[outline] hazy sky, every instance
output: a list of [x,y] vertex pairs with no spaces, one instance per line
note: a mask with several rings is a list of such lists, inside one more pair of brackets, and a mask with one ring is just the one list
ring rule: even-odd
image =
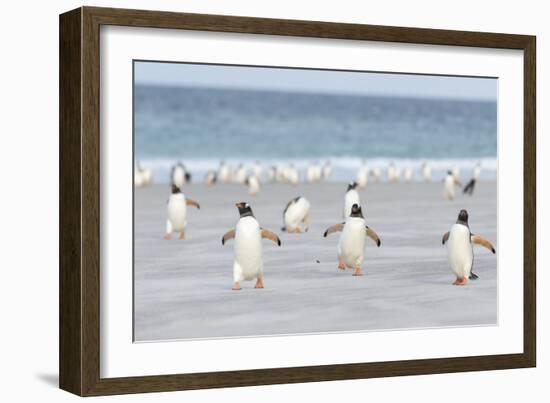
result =
[[139,84],[153,84],[171,86],[185,86],[219,88],[260,89],[267,90],[332,93],[441,98],[487,100],[497,101],[497,79],[480,78],[394,74],[316,70],[206,65],[174,63],[144,62],[135,62],[135,81]]

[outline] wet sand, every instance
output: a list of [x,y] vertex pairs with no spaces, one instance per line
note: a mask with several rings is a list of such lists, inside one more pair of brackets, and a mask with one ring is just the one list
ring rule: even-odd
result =
[[[200,202],[201,210],[189,208],[187,240],[164,240],[168,187],[164,184],[135,190],[134,310],[135,341],[248,336],[496,324],[497,318],[497,256],[476,245],[474,270],[480,278],[463,287],[452,286],[453,276],[448,266],[445,247],[441,246],[441,238],[454,222],[460,208],[469,210],[471,231],[483,235],[497,247],[496,182],[480,182],[472,198],[458,193],[454,201],[442,200],[442,183],[371,184],[360,193],[367,224],[379,234],[383,245],[379,248],[368,239],[362,277],[353,277],[351,268],[344,272],[337,270],[336,249],[339,233],[323,239],[322,234],[328,226],[342,221],[343,196],[347,185],[340,183],[301,184],[297,186],[281,184],[264,185],[259,195],[251,197],[244,186],[189,184],[184,190],[186,196]],[[264,239],[264,289],[254,289],[254,282],[244,282],[242,291],[232,291],[233,241],[222,246],[220,237],[237,222],[238,213],[233,204],[238,201],[248,201],[261,225],[280,235],[282,247]],[[288,200],[299,195],[307,197],[312,203],[310,232],[303,234],[289,234],[281,231],[283,210]]]

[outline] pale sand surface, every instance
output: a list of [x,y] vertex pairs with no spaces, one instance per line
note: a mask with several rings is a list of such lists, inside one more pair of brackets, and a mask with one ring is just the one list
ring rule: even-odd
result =
[[[382,241],[380,249],[368,240],[363,277],[352,277],[350,268],[345,272],[337,271],[336,250],[339,233],[323,239],[322,234],[328,226],[342,221],[343,196],[347,185],[340,183],[303,184],[296,186],[282,184],[264,185],[258,197],[249,196],[244,186],[191,184],[184,189],[185,195],[201,203],[201,210],[189,209],[187,240],[163,240],[168,185],[156,185],[135,190],[135,319],[135,341],[246,336],[497,324],[497,257],[483,248],[476,245],[474,271],[481,277],[464,287],[452,286],[453,276],[448,266],[445,247],[441,246],[441,237],[455,221],[459,210],[464,207],[470,212],[470,230],[489,239],[498,251],[496,218],[496,182],[480,182],[472,198],[459,195],[453,202],[442,199],[442,183],[369,184],[368,188],[360,191],[367,224],[377,231]],[[221,246],[221,236],[237,222],[238,213],[233,204],[238,201],[248,201],[261,225],[279,234],[282,247],[264,239],[264,289],[253,289],[254,282],[244,282],[242,291],[232,291],[233,241]],[[311,202],[311,228],[307,234],[288,234],[281,231],[283,210],[288,200],[298,195],[306,196]]]

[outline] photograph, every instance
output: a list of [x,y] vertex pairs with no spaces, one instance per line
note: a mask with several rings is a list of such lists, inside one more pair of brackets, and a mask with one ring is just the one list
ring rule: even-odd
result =
[[492,77],[429,75],[374,71],[332,70],[276,66],[213,64],[151,60],[133,60],[133,342],[276,336],[498,325],[497,194],[498,165],[497,128],[498,78]]

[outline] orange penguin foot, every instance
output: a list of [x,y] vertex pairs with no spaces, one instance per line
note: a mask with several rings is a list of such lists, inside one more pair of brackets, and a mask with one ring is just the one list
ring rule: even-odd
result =
[[232,290],[241,290],[241,287],[239,282],[235,282],[232,288]]
[[453,281],[453,285],[460,285],[458,286],[466,285],[468,282],[468,278],[465,277],[461,279],[459,278],[456,279],[454,283]]
[[338,265],[338,269],[341,270],[345,270],[346,268],[345,264],[341,262]]
[[360,267],[356,267],[354,272],[353,275],[354,276],[362,276],[363,274]]
[[181,232],[179,236],[180,241],[181,240],[185,240],[185,232]]
[[172,239],[172,235],[168,233],[166,234],[165,234],[163,238],[166,240],[168,240]]
[[264,287],[263,280],[262,278],[257,278],[257,280],[254,288],[261,289],[265,288]]

